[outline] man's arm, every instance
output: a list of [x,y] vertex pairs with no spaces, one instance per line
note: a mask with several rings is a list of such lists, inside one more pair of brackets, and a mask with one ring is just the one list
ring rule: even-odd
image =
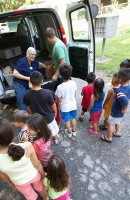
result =
[[56,80],[59,74],[59,70],[60,66],[61,65],[65,63],[65,59],[63,57],[61,60],[60,58],[60,63],[58,68],[52,78],[52,80]]
[[43,68],[46,69],[48,67],[43,63],[39,62],[39,68]]

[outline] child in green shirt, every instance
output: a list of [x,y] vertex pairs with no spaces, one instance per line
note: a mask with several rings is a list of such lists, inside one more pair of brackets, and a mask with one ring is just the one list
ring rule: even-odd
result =
[[47,192],[48,190],[48,195],[50,199],[57,200],[70,200],[69,196],[70,192],[69,188],[70,186],[70,179],[68,174],[66,170],[66,168],[64,162],[60,157],[53,155],[48,161],[47,174],[48,175],[44,178],[43,183],[46,188]]

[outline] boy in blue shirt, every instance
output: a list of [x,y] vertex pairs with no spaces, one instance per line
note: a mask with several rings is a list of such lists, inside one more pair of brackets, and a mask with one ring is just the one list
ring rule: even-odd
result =
[[[128,105],[129,99],[129,88],[128,84],[130,79],[130,69],[128,69],[124,68],[126,69],[121,69],[118,73],[118,78],[119,82],[121,85],[117,90],[115,93],[112,106],[111,115],[108,121],[108,131],[106,136],[102,135],[101,138],[102,141],[110,143],[112,142],[112,136],[117,137],[121,137],[120,129],[121,127],[121,123],[123,119],[125,113],[126,113]],[[115,125],[115,132],[113,132],[113,125]]]

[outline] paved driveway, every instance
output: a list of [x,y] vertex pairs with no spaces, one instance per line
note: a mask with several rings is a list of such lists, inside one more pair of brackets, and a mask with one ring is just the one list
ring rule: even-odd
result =
[[[130,161],[129,157],[130,153],[130,128],[129,124],[130,114],[130,107],[122,125],[122,138],[113,138],[112,144],[105,143],[100,140],[100,136],[93,136],[88,133],[88,128],[90,124],[88,113],[82,123],[77,120],[77,137],[68,138],[64,133],[64,124],[62,123],[60,130],[60,143],[57,145],[52,144],[53,153],[59,155],[64,159],[71,178],[71,199],[76,200],[130,200]],[[11,199],[20,200],[25,199],[19,195],[16,191],[13,191],[1,182],[0,183],[0,199],[5,200],[13,200]],[[77,97],[78,107],[78,116],[80,112],[80,106],[81,98],[80,94],[82,86],[85,85],[85,82],[78,79],[76,80],[78,87]],[[14,109],[15,108],[9,107],[4,110],[3,116],[11,120],[11,115]],[[104,77],[102,73],[98,73],[98,76]],[[107,83],[105,89],[106,90],[109,88]],[[103,131],[101,134],[105,134],[107,132]],[[108,78],[104,80],[108,82]]]

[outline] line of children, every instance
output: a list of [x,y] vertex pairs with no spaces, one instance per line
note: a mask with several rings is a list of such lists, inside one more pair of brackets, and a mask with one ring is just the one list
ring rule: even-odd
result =
[[[7,160],[0,165],[0,178],[13,185],[14,182],[16,188],[23,193],[27,200],[36,200],[37,196],[34,190],[38,191],[42,198],[42,199],[47,200],[45,189],[48,190],[49,198],[56,200],[69,200],[70,177],[66,171],[65,165],[63,160],[57,156],[52,156],[50,142],[50,135],[49,126],[45,123],[52,119],[54,120],[54,111],[56,114],[56,107],[54,101],[54,99],[49,91],[41,88],[42,78],[40,72],[33,72],[30,77],[30,81],[32,85],[32,89],[27,92],[24,99],[32,116],[26,113],[21,113],[24,111],[18,111],[15,116],[15,125],[21,128],[19,135],[20,142],[28,139],[29,135],[31,138],[32,145],[27,142],[21,143],[17,145],[11,143],[13,139],[13,134],[9,122],[0,120],[0,125],[3,129],[0,129],[0,135],[2,143],[0,141],[0,163],[3,159]],[[113,90],[116,88],[112,106],[111,115],[108,121],[108,131],[107,136],[102,135],[100,140],[110,143],[112,140],[112,136],[117,137],[121,137],[120,128],[120,124],[127,109],[129,96],[128,83],[130,79],[130,69],[123,69],[118,72],[118,80],[115,74],[112,80],[113,89],[109,90],[108,95],[104,103],[104,107],[108,115],[108,110],[106,106],[110,107],[113,96]],[[64,81],[62,84],[57,87],[56,93],[58,100],[58,107],[61,112],[61,116],[66,125],[67,130],[67,134],[69,137],[76,136],[76,120],[77,108],[75,96],[77,87],[74,81],[71,80],[72,68],[70,65],[62,64],[59,71]],[[92,126],[89,126],[89,132],[95,135],[99,135],[99,122],[102,111],[102,106],[105,94],[104,93],[104,81],[99,78],[95,80],[95,75],[91,72],[88,76],[94,77],[87,97],[86,98],[83,92],[83,98],[90,102],[89,106],[85,107],[82,103],[83,108],[81,114],[83,119],[84,112],[89,111],[92,122]],[[43,179],[44,188],[41,184],[41,175],[44,176],[44,172],[41,168],[40,161],[47,172],[47,176]],[[19,174],[15,168],[15,161],[19,161],[17,166],[23,166]],[[52,133],[54,137],[54,131],[58,130],[52,123],[50,129]],[[28,167],[29,167],[36,172],[27,179],[30,169]],[[17,185],[13,175],[20,180]],[[42,174],[33,178],[32,176],[38,173],[38,171]],[[23,177],[23,167],[27,171]],[[113,132],[113,126],[114,124],[117,132]],[[118,81],[121,85],[117,90]],[[20,118],[21,114],[24,118]],[[27,136],[26,134],[27,128],[28,129]],[[29,185],[33,185],[34,189]],[[29,188],[25,192],[25,188]],[[41,109],[43,105],[44,109]],[[52,107],[52,110],[48,109]],[[84,107],[87,110],[83,110]],[[39,158],[40,162],[37,162]],[[12,171],[9,171],[10,167]],[[7,156],[5,157],[5,152]],[[12,173],[16,170],[14,174]]]
[[[129,85],[128,85],[130,78],[130,70],[126,68],[122,69],[118,72],[118,80],[121,85],[116,91],[114,97],[112,106],[111,115],[108,121],[108,129],[107,134],[106,136],[102,135],[101,138],[102,141],[110,143],[112,142],[112,136],[116,137],[120,137],[121,135],[120,129],[121,127],[121,123],[123,119],[125,113],[126,113],[128,105],[129,99]],[[115,125],[115,127],[116,131],[114,133],[113,129],[113,125]]]

